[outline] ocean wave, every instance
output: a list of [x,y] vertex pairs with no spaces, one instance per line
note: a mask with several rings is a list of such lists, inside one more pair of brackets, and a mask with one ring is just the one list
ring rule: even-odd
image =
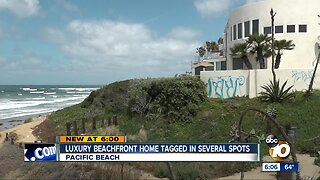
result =
[[53,95],[57,93],[55,92],[46,92],[42,94],[49,95]]
[[26,99],[33,100],[44,100],[46,98],[44,97],[38,97],[36,98],[28,98]]
[[0,110],[16,109],[21,108],[36,106],[47,103],[47,101],[11,101],[4,103],[0,103]]
[[51,109],[47,108],[49,109],[37,110],[25,112],[14,112],[10,114],[0,114],[0,119],[5,119],[14,118],[26,116],[39,114],[48,113],[56,110],[58,109]]
[[[62,104],[65,103],[71,102],[70,101],[78,103],[85,99],[85,96],[82,96],[78,97],[72,97],[60,98],[52,100],[48,100],[46,101],[43,99],[37,98],[31,98],[30,100],[24,101],[15,101],[1,102],[0,105],[0,110],[18,109],[25,108],[35,107],[35,106],[52,104],[61,103],[60,105],[64,105]],[[42,96],[41,98],[43,98]]]
[[[6,111],[8,112],[3,113],[3,110],[1,110],[1,104],[0,107],[0,119],[4,119],[20,117],[31,115],[33,115],[47,113],[59,110],[64,108],[70,106],[80,103],[82,101],[73,101],[70,100],[80,99],[78,98],[65,98],[65,99],[67,102],[59,105],[60,106],[58,106],[43,108],[29,109],[31,108],[23,109],[12,109],[10,110],[11,112]],[[57,101],[55,102],[61,102],[61,100]],[[71,102],[69,102],[67,101],[71,101]]]
[[31,94],[44,94],[44,91],[30,91]]
[[37,91],[37,89],[31,88],[19,88],[22,89],[24,91]]
[[22,94],[20,93],[17,95],[22,96]]
[[58,88],[59,90],[70,91],[91,91],[99,89],[97,88]]

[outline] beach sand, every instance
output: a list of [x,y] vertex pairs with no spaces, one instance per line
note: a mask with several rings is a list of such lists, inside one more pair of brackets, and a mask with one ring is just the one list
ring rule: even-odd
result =
[[33,118],[31,122],[19,125],[15,127],[1,131],[0,134],[0,147],[3,142],[5,138],[6,134],[12,132],[17,134],[17,138],[16,142],[33,142],[38,139],[32,134],[32,133],[35,127],[41,123],[46,120],[48,115],[44,115],[36,118]]

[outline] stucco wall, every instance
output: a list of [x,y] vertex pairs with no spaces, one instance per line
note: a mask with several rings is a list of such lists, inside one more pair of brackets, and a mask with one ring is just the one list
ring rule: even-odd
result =
[[[272,73],[270,69],[259,69],[257,70],[251,70],[221,71],[201,72],[200,76],[201,80],[207,84],[207,88],[208,96],[212,98],[227,98],[239,96],[249,96],[250,98],[257,97],[262,90],[261,86],[267,84],[272,78]],[[277,79],[281,79],[280,80],[281,85],[288,80],[287,87],[294,85],[293,90],[303,91],[307,89],[313,73],[313,69],[276,69]],[[320,89],[320,73],[318,70],[315,80],[313,88],[316,89]]]

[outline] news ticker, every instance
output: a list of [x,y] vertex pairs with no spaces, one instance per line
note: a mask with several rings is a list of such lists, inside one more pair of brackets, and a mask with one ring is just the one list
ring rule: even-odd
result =
[[260,145],[251,143],[241,144],[232,143],[220,144],[215,143],[211,144],[132,144],[126,143],[126,136],[58,136],[56,144],[42,144],[34,143],[25,145],[25,161],[108,161],[123,161],[127,162],[132,161],[194,161],[232,161],[255,162],[260,161]]
[[297,172],[299,170],[299,166],[298,163],[286,162],[283,162],[279,163],[263,163],[262,166],[262,171],[265,172],[281,172],[288,171]]

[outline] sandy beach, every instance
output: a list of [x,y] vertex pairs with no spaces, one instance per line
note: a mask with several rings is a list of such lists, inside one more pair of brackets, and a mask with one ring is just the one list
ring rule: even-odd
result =
[[33,118],[31,122],[25,123],[14,127],[9,129],[4,130],[0,132],[0,145],[4,141],[6,134],[12,132],[17,134],[17,142],[33,142],[38,139],[32,134],[32,132],[36,126],[43,122],[45,120],[46,120],[48,115],[42,115],[42,116],[35,118]]

